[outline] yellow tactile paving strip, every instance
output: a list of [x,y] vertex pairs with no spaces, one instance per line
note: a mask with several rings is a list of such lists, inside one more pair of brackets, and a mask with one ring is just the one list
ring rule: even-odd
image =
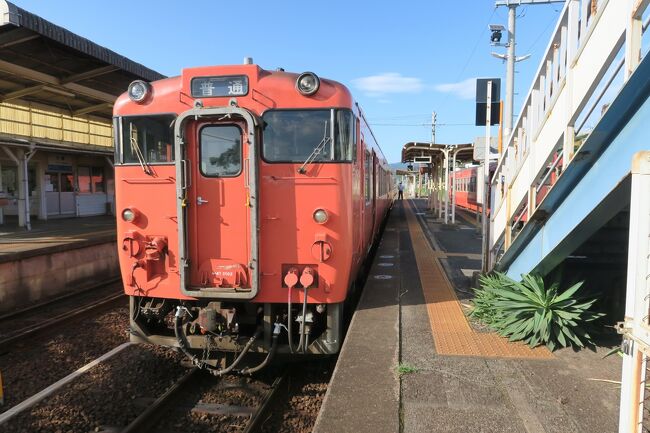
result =
[[465,316],[451,284],[442,268],[438,258],[444,254],[433,250],[426,238],[409,203],[404,200],[409,231],[415,254],[421,284],[424,293],[431,328],[437,353],[441,355],[475,356],[505,358],[528,358],[549,359],[554,357],[544,346],[533,349],[522,343],[514,343],[493,333],[479,333],[472,329]]

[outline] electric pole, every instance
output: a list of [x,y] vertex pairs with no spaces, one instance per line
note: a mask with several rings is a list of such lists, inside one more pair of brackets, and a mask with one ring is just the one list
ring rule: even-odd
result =
[[505,104],[503,112],[502,126],[503,130],[503,135],[507,141],[512,130],[514,103],[514,73],[516,56],[515,58],[515,37],[516,15],[516,5],[509,5],[508,18],[508,48],[506,74]]
[[436,112],[432,112],[432,128],[431,132],[432,136],[431,140],[431,144],[435,144],[436,142],[436,128],[437,114]]
[[504,6],[508,6],[508,41],[505,45],[497,43],[492,43],[494,45],[507,47],[507,54],[503,54],[491,53],[496,57],[500,58],[506,61],[506,80],[505,101],[502,124],[504,141],[507,142],[512,131],[514,114],[514,89],[515,63],[527,59],[531,55],[527,55],[517,58],[515,52],[516,40],[515,36],[516,24],[516,10],[518,6],[523,5],[545,4],[558,3],[565,3],[565,0],[496,0],[495,7]]

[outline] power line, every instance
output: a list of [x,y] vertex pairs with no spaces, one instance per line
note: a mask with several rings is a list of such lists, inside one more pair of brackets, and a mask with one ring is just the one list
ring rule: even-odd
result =
[[[497,10],[497,8],[495,7],[483,28],[471,52],[459,74],[458,74],[455,80],[456,82],[461,78],[474,56],[479,45],[483,40],[485,34],[489,27],[488,27],[491,21]],[[449,92],[446,97],[443,101],[443,106],[449,96]]]

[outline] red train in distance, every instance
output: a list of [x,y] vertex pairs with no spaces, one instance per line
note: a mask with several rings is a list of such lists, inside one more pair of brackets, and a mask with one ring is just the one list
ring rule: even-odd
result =
[[[450,175],[449,181],[451,186],[455,177],[456,183],[455,199],[456,206],[474,212],[482,212],[482,207],[477,201],[477,183],[477,179],[482,179],[482,167],[478,166],[474,166],[453,171]],[[559,177],[563,163],[562,158],[557,152],[548,165],[537,188],[535,195],[535,207],[539,206]],[[522,206],[515,218],[516,221],[524,223],[528,220],[527,206]],[[490,163],[490,178],[493,178],[496,167],[496,163]],[[450,187],[450,195],[452,190]]]
[[[251,373],[265,367],[277,352],[297,355],[338,353],[343,337],[343,310],[392,203],[394,191],[390,169],[358,105],[344,85],[308,72],[302,74],[265,70],[255,64],[188,68],[179,76],[150,83],[135,81],[117,101],[114,109],[116,146],[115,169],[117,224],[119,258],[125,293],[130,297],[131,340],[180,348],[193,363],[218,375],[233,371]],[[242,368],[241,360],[256,352],[262,363]],[[230,354],[224,367],[223,353]]]
[[481,211],[481,205],[477,201],[477,185],[478,169],[481,167],[475,166],[453,171],[450,176],[450,185],[453,185],[454,179],[455,177],[455,202],[456,206],[475,212]]

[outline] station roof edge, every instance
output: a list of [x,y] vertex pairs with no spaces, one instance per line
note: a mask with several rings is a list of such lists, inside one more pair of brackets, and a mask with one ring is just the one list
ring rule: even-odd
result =
[[0,26],[9,25],[26,28],[34,32],[82,53],[96,58],[149,81],[153,81],[166,78],[166,76],[145,66],[87,39],[17,6],[5,0],[0,0]]

